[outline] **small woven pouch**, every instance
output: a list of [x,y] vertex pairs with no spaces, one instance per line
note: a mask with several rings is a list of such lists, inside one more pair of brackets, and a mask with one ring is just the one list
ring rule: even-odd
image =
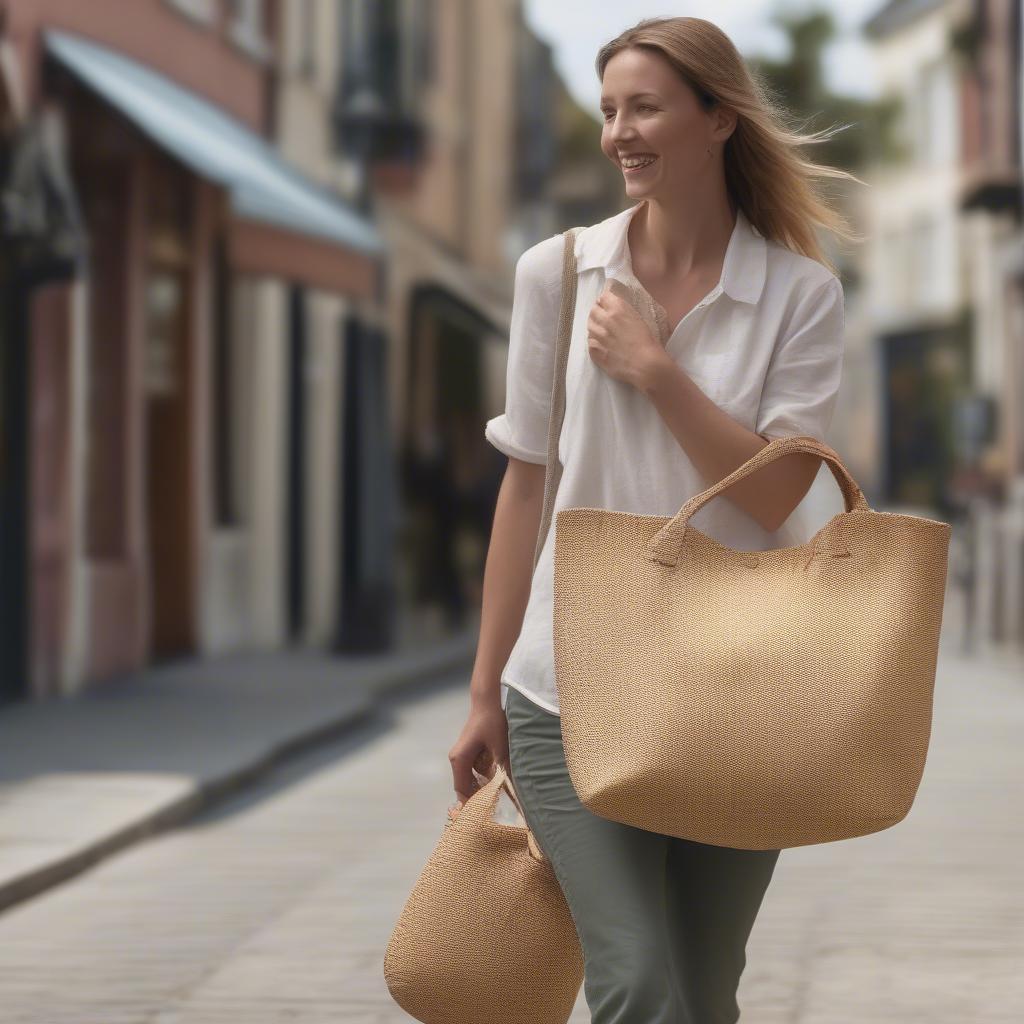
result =
[[523,812],[507,772],[498,764],[491,778],[454,813],[450,811],[442,834],[405,903],[389,941],[384,960],[384,974],[390,994],[407,1013],[425,1024],[566,1024],[583,982],[583,956],[574,922],[551,865],[527,826],[495,821],[495,806],[503,788]]

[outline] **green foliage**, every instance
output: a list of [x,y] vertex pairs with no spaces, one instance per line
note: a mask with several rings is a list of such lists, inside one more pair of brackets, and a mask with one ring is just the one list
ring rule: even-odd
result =
[[868,101],[832,92],[825,81],[826,48],[838,37],[836,24],[829,10],[793,11],[779,10],[770,19],[788,37],[789,51],[784,60],[755,56],[747,58],[747,63],[763,85],[767,94],[794,118],[801,131],[813,131],[850,124],[831,139],[813,146],[807,155],[816,162],[842,167],[855,173],[869,164],[894,162],[902,159],[905,151],[896,131],[900,118],[900,103],[894,96]]

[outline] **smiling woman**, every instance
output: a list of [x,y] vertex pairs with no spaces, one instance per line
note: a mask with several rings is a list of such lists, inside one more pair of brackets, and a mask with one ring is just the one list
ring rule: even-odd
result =
[[[702,19],[665,19],[646,22],[604,47],[596,60],[601,81],[602,151],[623,173],[627,194],[644,202],[629,223],[627,248],[635,290],[668,325],[680,325],[715,294],[739,211],[744,211],[762,234],[790,252],[801,253],[831,271],[814,235],[813,223],[828,225],[845,237],[852,238],[839,214],[823,205],[808,184],[812,176],[854,176],[799,160],[795,145],[829,137],[827,133],[799,137],[781,128],[782,118],[723,32]],[[667,364],[637,329],[623,302],[602,294],[592,311],[587,338],[602,368],[642,390],[709,483],[721,478],[750,456],[767,437],[762,432],[742,434],[718,418],[702,397],[717,398],[703,387],[694,395],[693,380]],[[729,499],[770,530],[787,520],[808,490],[821,460],[800,454],[786,458],[730,490]],[[675,36],[676,48],[654,45],[637,34],[669,24],[686,28],[687,39]],[[702,423],[692,419],[702,408],[706,414]],[[775,222],[765,211],[777,211]]]
[[[844,322],[844,289],[816,238],[816,227],[852,239],[842,215],[819,199],[814,178],[854,176],[807,161],[799,147],[831,137],[829,131],[804,136],[789,127],[726,35],[708,20],[685,18],[646,19],[602,47],[595,63],[601,83],[601,148],[622,174],[629,207],[569,237],[558,233],[527,248],[516,267],[504,413],[486,422],[485,437],[510,458],[491,533],[469,718],[449,754],[457,794],[482,749],[508,763],[532,830],[551,860],[575,919],[585,957],[585,991],[594,1024],[662,1024],[682,1020],[734,1024],[747,939],[780,851],[742,850],[687,841],[601,818],[582,805],[567,769],[558,719],[561,713],[553,650],[553,529],[548,529],[529,573],[540,514],[580,507],[666,517],[747,462],[773,438],[803,434],[825,441],[840,387]],[[803,543],[810,531],[792,517],[820,466],[820,458],[799,451],[768,463],[705,504],[689,519],[698,530],[726,547],[748,553]],[[568,326],[563,420],[550,439],[555,339]],[[636,691],[644,686],[644,665],[619,637],[609,637],[613,656],[636,664]],[[548,488],[529,466],[553,462]],[[623,716],[633,713],[629,694],[614,693]],[[522,622],[509,653],[509,622]]]

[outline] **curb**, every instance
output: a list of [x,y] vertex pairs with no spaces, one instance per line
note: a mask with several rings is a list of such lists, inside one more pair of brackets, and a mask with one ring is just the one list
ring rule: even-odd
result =
[[287,737],[272,745],[261,754],[215,776],[194,779],[185,791],[129,824],[93,840],[78,848],[52,858],[45,863],[0,882],[0,913],[84,871],[108,857],[144,839],[182,824],[236,792],[253,784],[293,757],[318,745],[338,738],[369,720],[386,697],[408,693],[429,680],[472,665],[476,644],[474,637],[428,649],[418,656],[414,668],[405,663],[370,674],[362,683],[364,691],[362,700],[331,719]]

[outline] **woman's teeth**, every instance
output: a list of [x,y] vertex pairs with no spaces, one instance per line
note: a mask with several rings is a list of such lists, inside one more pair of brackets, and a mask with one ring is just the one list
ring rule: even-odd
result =
[[640,170],[654,162],[657,158],[655,155],[650,157],[623,159],[622,166],[625,172],[634,172]]

